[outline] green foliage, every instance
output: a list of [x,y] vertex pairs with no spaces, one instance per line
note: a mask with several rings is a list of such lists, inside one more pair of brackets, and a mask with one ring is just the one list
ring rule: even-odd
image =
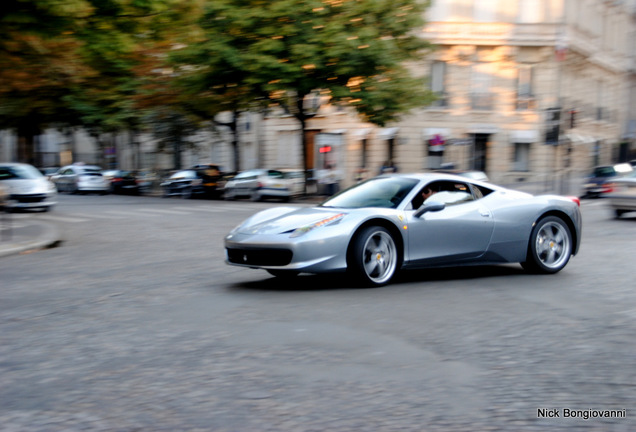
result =
[[202,38],[175,60],[197,66],[189,76],[189,88],[227,101],[226,95],[234,97],[239,93],[243,103],[265,96],[302,119],[311,114],[298,108],[297,101],[315,90],[330,94],[332,102],[351,105],[367,120],[381,125],[397,119],[400,114],[414,106],[428,103],[431,99],[423,80],[414,79],[405,67],[406,62],[422,55],[430,45],[417,34],[423,26],[422,16],[427,3],[414,0],[387,1],[383,0],[282,0],[260,1],[213,0],[206,2],[206,12],[201,20]]
[[136,75],[137,55],[140,46],[163,37],[172,37],[178,19],[184,18],[198,6],[197,1],[163,0],[3,0],[0,10],[0,128],[18,128],[23,123],[32,124],[36,129],[58,124],[83,126],[95,134],[133,127],[140,121],[134,106],[139,77]]

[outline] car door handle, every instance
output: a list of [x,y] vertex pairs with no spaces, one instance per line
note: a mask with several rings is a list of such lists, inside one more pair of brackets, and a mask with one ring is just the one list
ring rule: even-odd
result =
[[489,212],[485,210],[481,210],[479,211],[481,216],[486,217],[490,217],[490,212]]

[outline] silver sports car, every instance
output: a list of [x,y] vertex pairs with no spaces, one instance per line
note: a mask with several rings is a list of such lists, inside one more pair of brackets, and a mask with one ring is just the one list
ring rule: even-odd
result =
[[289,276],[301,273],[347,272],[364,286],[379,286],[389,283],[400,269],[519,262],[527,270],[540,273],[556,273],[565,267],[571,256],[577,253],[581,240],[581,217],[578,198],[551,195],[537,196],[454,175],[453,174],[394,174],[373,178],[341,192],[315,207],[274,207],[255,214],[230,232],[225,238],[226,262],[232,265],[263,269],[276,276]]

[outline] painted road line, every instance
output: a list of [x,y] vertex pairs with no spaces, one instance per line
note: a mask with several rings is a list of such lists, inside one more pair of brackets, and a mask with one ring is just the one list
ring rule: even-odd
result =
[[76,223],[87,222],[91,220],[89,219],[72,217],[68,216],[64,216],[60,215],[60,216],[48,214],[37,215],[37,219],[42,219],[52,221],[61,222]]

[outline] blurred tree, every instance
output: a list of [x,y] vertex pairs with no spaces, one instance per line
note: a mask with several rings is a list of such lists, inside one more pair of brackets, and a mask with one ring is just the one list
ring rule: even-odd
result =
[[90,3],[84,0],[70,0],[63,2],[52,0],[26,1],[14,0],[4,0],[0,7],[0,128],[12,128],[18,132],[18,160],[34,163],[33,144],[34,139],[46,125],[68,115],[68,109],[60,103],[70,87],[76,85],[92,72],[81,60],[79,53],[80,43],[75,36],[75,32],[83,25],[83,20],[93,13]]
[[134,107],[138,81],[134,68],[139,45],[163,37],[172,37],[178,20],[186,18],[197,8],[198,1],[183,2],[179,0],[20,0],[3,0],[0,13],[0,128],[14,128],[19,136],[19,160],[34,162],[33,139],[43,128],[51,126],[83,126],[93,135],[125,129],[136,130],[140,117]]
[[304,164],[307,169],[307,146],[305,132],[307,121],[316,114],[316,106],[308,102],[313,94],[321,93],[323,99],[354,108],[364,120],[381,126],[398,119],[401,114],[416,106],[427,104],[433,99],[425,87],[425,81],[412,76],[406,64],[411,60],[417,60],[430,46],[418,33],[423,26],[423,12],[430,2],[415,0],[382,1],[378,0],[209,0],[201,22],[202,36],[176,57],[185,66],[183,78],[187,88],[209,102],[209,109],[213,112],[225,107],[236,112],[249,108],[251,102],[267,100],[295,116],[301,124]]

